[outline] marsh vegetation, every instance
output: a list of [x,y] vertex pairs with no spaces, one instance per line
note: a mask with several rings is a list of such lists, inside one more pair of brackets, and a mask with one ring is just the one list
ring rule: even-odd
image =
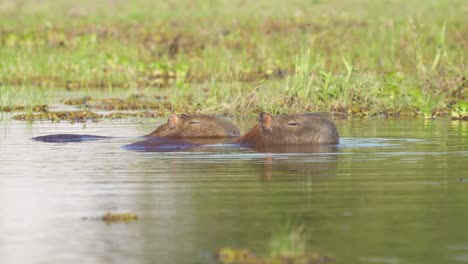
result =
[[169,112],[194,112],[236,115],[257,114],[261,111],[280,113],[314,111],[341,112],[352,116],[395,115],[434,117],[452,113],[462,119],[468,112],[467,99],[468,95],[465,52],[468,47],[468,22],[464,0],[437,1],[395,0],[385,2],[365,0],[355,1],[210,1],[178,1],[156,2],[147,0],[131,1],[86,1],[82,2],[49,0],[38,3],[30,0],[2,1],[0,11],[0,110],[27,110],[30,117],[35,110],[52,111],[53,107],[43,108],[36,105],[54,106],[62,102],[75,105],[82,110],[106,109],[111,110],[131,109],[149,111],[155,116],[165,115]]
[[[468,123],[437,118],[450,115],[455,119],[468,120],[468,86],[467,77],[468,21],[466,1],[460,0],[333,0],[246,1],[240,0],[97,1],[45,0],[2,0],[0,4],[0,118],[2,122],[0,138],[0,229],[5,250],[0,252],[1,263],[82,263],[125,262],[254,264],[259,263],[433,263],[466,262],[468,234],[459,228],[467,223],[466,167]],[[262,111],[277,115],[307,112],[324,112],[334,117],[341,140],[339,146],[313,146],[298,144],[260,148],[240,147],[196,142],[161,151],[160,141],[141,141],[138,137],[147,135],[174,113],[228,115],[245,133]],[[44,135],[73,136],[77,140],[50,144],[33,140]],[[413,117],[439,120],[422,120],[380,117]]]

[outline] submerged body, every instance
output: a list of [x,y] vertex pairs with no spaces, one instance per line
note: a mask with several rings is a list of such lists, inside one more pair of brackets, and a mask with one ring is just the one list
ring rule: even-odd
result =
[[77,142],[88,141],[104,139],[110,138],[112,137],[81,134],[56,134],[54,135],[49,135],[36,137],[32,138],[33,140],[45,142],[58,143]]
[[272,116],[267,113],[261,113],[259,122],[252,129],[234,142],[246,146],[258,147],[287,144],[339,144],[339,136],[338,131],[335,125],[325,114],[319,113],[307,113],[295,114]]

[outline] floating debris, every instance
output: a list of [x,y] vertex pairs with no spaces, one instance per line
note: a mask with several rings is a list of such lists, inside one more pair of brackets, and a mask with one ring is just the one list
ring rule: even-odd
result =
[[137,215],[132,213],[118,213],[118,214],[107,212],[104,216],[96,217],[82,217],[82,220],[98,220],[103,221],[107,223],[124,222],[130,222],[135,221],[139,219]]
[[216,260],[223,264],[243,263],[248,260],[251,259],[255,258],[248,249],[239,249],[233,248],[226,247],[219,249],[215,254]]
[[102,218],[102,220],[108,223],[113,222],[127,222],[134,221],[138,220],[138,216],[135,214],[129,213],[115,214],[107,212]]
[[468,179],[466,179],[458,178],[457,181],[459,183],[468,183]]
[[215,257],[218,262],[222,264],[301,264],[305,263],[310,264],[321,264],[330,263],[334,261],[333,257],[329,255],[324,255],[317,252],[308,252],[300,255],[294,256],[274,256],[264,257],[256,256],[247,249],[239,249],[233,248],[225,247],[220,249],[215,253]]
[[0,112],[10,112],[27,111],[40,112],[44,112],[48,111],[48,105],[34,105],[30,106],[20,105],[14,105],[12,106],[6,106],[0,107]]

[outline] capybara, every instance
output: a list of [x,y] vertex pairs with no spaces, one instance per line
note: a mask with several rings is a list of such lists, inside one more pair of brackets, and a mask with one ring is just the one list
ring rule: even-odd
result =
[[187,115],[183,114],[179,116],[171,114],[168,119],[167,123],[160,126],[151,133],[146,136],[149,137],[156,137],[179,138],[211,138],[234,137],[240,136],[240,131],[236,126],[227,120],[221,117],[208,115]]
[[287,144],[339,144],[339,135],[335,125],[324,113],[307,113],[283,115],[272,116],[267,113],[261,113],[259,123],[253,127],[250,131],[235,141],[236,143],[247,146],[259,147],[272,145]]
[[[224,118],[210,115],[187,115],[183,114],[179,116],[171,114],[168,119],[167,123],[160,126],[151,133],[144,137],[150,137],[173,138],[177,139],[186,138],[198,138],[203,139],[236,137],[240,136],[239,129],[233,124]],[[53,135],[50,135],[35,137],[31,139],[38,141],[56,143],[79,142],[112,138],[111,137],[77,134],[57,134]]]

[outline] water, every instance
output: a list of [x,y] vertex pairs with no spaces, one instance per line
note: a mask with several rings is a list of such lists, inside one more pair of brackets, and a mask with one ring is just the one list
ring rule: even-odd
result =
[[[148,123],[142,124],[126,120],[95,123],[79,124],[40,122],[30,125],[15,120],[0,123],[0,264],[35,263],[216,263],[211,254],[221,247],[247,248],[259,256],[271,254],[271,240],[292,226],[304,226],[307,250],[328,253],[335,257],[335,263],[468,263],[468,182],[468,146],[468,123],[445,120],[391,120],[337,121],[342,141],[337,147],[320,147],[306,146],[255,151],[251,149],[214,145],[177,152],[144,152],[127,150],[120,146],[138,141],[137,136],[149,133],[156,125]],[[31,137],[59,133],[75,133],[122,137],[88,142],[56,144],[32,141]],[[107,212],[131,212],[140,216],[136,222],[107,224],[96,220],[85,221],[80,218],[101,216]]]

